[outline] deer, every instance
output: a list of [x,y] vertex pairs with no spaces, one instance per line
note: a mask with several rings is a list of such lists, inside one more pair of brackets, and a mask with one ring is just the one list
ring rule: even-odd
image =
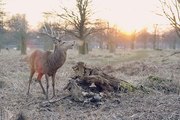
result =
[[[49,51],[46,51],[36,50],[30,54],[28,62],[29,62],[30,70],[29,83],[28,88],[27,95],[29,95],[30,88],[32,80],[33,77],[35,73],[38,73],[37,78],[37,80],[39,84],[42,89],[43,93],[46,97],[46,99],[48,99],[48,95],[49,81],[49,77],[53,78],[52,79],[52,83],[53,93],[52,99],[55,95],[55,78],[57,70],[62,67],[66,60],[67,52],[67,50],[73,47],[75,43],[74,41],[72,42],[67,42],[57,39],[56,39],[53,41],[55,45],[54,50],[53,52]],[[43,76],[44,75],[45,75],[46,83],[46,93],[42,84],[41,79]]]

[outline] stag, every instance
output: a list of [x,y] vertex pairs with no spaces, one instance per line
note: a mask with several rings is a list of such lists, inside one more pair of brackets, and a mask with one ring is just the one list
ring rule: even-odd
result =
[[[49,77],[52,77],[53,96],[54,97],[55,95],[55,76],[58,69],[65,63],[66,59],[66,54],[68,49],[72,48],[72,47],[74,44],[74,42],[64,42],[61,40],[57,40],[55,39],[54,41],[55,47],[53,52],[49,51],[46,51],[36,50],[30,55],[29,59],[30,71],[29,84],[28,88],[27,95],[29,95],[30,87],[34,73],[38,73],[37,80],[40,85],[42,89],[43,93],[44,94],[46,95],[46,99],[48,99],[48,95],[49,81]],[[45,75],[46,83],[46,93],[41,81],[41,79],[43,75]]]

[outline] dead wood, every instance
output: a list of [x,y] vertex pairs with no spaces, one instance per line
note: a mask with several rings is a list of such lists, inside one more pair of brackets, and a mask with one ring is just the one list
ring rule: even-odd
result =
[[82,87],[83,89],[85,85],[86,86],[88,87],[92,84],[96,84],[95,85],[97,88],[98,92],[104,91],[108,91],[110,92],[115,91],[119,91],[119,89],[124,90],[128,90],[133,91],[133,90],[135,87],[129,83],[124,80],[119,79],[109,75],[104,72],[99,68],[93,68],[87,67],[83,62],[79,62],[74,66],[71,68],[74,70],[75,74],[72,78],[77,81],[78,85]]
[[47,100],[48,101],[39,102],[39,105],[42,107],[50,106],[50,104],[53,104],[67,98],[68,96],[69,98],[69,95],[67,96],[55,99]]
[[180,51],[177,51],[173,53],[169,56],[177,55],[175,54],[180,54]]
[[124,80],[118,79],[105,73],[104,71],[99,68],[92,68],[88,67],[83,63],[85,62],[79,62],[74,66],[71,68],[73,69],[75,74],[69,82],[65,87],[64,90],[69,90],[71,97],[76,101],[84,102],[85,103],[88,101],[93,102],[91,101],[96,101],[101,102],[101,98],[105,97],[104,96],[100,94],[103,92],[105,93],[112,92],[116,92],[120,91],[125,92],[131,92],[135,90],[135,87],[129,83]]
[[119,87],[120,83],[122,80],[116,78],[112,76],[108,75],[101,70],[102,69],[94,68],[90,68],[86,66],[83,62],[79,62],[74,66],[71,68],[73,69],[75,73],[75,77],[73,78],[78,78],[86,84],[83,84],[83,85],[87,84],[85,85],[90,85],[94,83],[95,85],[103,91],[117,91]]
[[77,101],[78,102],[82,102],[83,100],[83,96],[81,88],[80,88],[74,80],[69,80],[69,82],[65,88],[64,89],[64,90],[68,89],[70,92],[71,97],[72,95],[73,100]]

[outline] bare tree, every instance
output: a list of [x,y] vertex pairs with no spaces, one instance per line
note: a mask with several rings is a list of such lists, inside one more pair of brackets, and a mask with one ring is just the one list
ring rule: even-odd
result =
[[131,35],[131,49],[134,49],[135,47],[136,34],[136,29]]
[[160,1],[163,12],[166,17],[170,22],[171,24],[175,29],[178,36],[179,38],[180,36],[180,0],[158,0]]
[[5,14],[3,6],[6,4],[2,1],[4,0],[0,0],[0,52],[1,52],[2,46],[1,40],[2,41],[1,39],[4,37],[2,37],[4,30],[4,20]]
[[158,28],[158,24],[154,24],[153,26],[154,30],[153,39],[153,49],[157,49],[157,37],[158,39],[157,34]]
[[80,41],[78,45],[80,55],[81,54],[87,54],[88,52],[88,39],[89,39],[91,34],[95,33],[101,30],[103,30],[106,28],[99,28],[101,29],[96,28],[97,22],[96,20],[91,20],[92,12],[90,6],[91,8],[91,0],[76,0],[76,4],[75,9],[70,9],[63,7],[61,7],[63,12],[60,12],[62,13],[56,11],[54,12],[45,12],[45,15],[48,16],[54,17],[56,22],[59,24],[57,24],[59,28],[59,29],[63,29],[66,36],[68,34],[74,37],[79,41]]
[[5,14],[3,6],[6,4],[2,2],[4,1],[0,0],[0,31],[2,32],[4,29],[4,20]]
[[178,40],[177,42],[178,38],[178,37],[175,30],[171,30],[166,32],[161,36],[163,37],[163,41],[168,44],[169,48],[176,49],[179,45],[178,44]]
[[65,28],[66,32],[70,33],[72,35],[81,41],[81,44],[79,46],[79,53],[82,54],[87,54],[88,52],[88,46],[87,37],[91,34],[97,31],[93,26],[94,25],[90,20],[90,18],[92,14],[92,12],[90,8],[91,4],[91,0],[76,0],[76,9],[74,10],[70,10],[66,8],[63,8],[63,9],[65,13],[63,14],[57,14],[59,17],[66,21],[66,23],[67,23]]
[[108,41],[107,38],[108,24],[107,25],[108,22],[101,19],[97,19],[96,21],[95,28],[99,30],[100,31],[98,31],[94,34],[92,35],[95,36],[97,38],[96,42],[99,43],[99,46],[102,50],[103,48],[103,46],[106,42],[106,45]]
[[118,31],[116,26],[112,27],[108,27],[107,34],[108,44],[108,48],[110,53],[114,53],[116,50],[117,45],[116,44],[118,37]]
[[139,38],[140,36],[140,40],[141,38],[143,43],[143,48],[146,49],[147,49],[148,46],[147,45],[148,41],[147,41],[149,33],[147,32],[147,28],[144,28],[140,33]]
[[22,15],[18,14],[14,16],[12,16],[12,17],[9,21],[8,23],[10,30],[17,32],[18,36],[19,34],[20,44],[21,54],[26,54],[26,40],[27,30],[28,24],[26,20],[25,15]]

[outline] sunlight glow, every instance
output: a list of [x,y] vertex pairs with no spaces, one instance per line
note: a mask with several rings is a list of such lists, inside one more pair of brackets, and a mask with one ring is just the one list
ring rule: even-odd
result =
[[[111,22],[117,25],[123,30],[129,32],[133,32],[134,30],[138,30],[143,28],[145,27],[149,27],[147,28],[152,29],[153,24],[159,24],[164,25],[162,24],[167,24],[167,20],[164,18],[160,16],[157,16],[156,13],[161,13],[161,9],[157,7],[160,5],[158,0],[114,0],[113,2],[111,1],[103,1],[103,3],[102,5],[102,0],[96,0],[95,4],[97,4],[94,6],[101,6],[103,5],[104,11],[98,10],[99,12],[97,16],[101,16]],[[102,8],[97,7],[97,8],[102,9]]]
[[[92,8],[95,13],[93,18],[99,18],[99,17],[110,22],[110,24],[115,25],[116,25],[124,31],[129,32],[133,32],[134,30],[138,30],[147,27],[150,29],[152,29],[153,24],[167,24],[167,23],[166,19],[160,16],[157,16],[156,13],[161,13],[160,8],[156,8],[160,5],[158,1],[159,0],[110,0],[91,0],[93,1],[92,5],[93,4]],[[74,0],[22,0],[5,0],[6,6],[6,10],[13,14],[18,13],[25,13],[31,27],[37,27],[37,24],[43,20],[43,14],[41,14],[45,11],[48,11],[57,10],[60,5],[64,5],[72,7]]]

